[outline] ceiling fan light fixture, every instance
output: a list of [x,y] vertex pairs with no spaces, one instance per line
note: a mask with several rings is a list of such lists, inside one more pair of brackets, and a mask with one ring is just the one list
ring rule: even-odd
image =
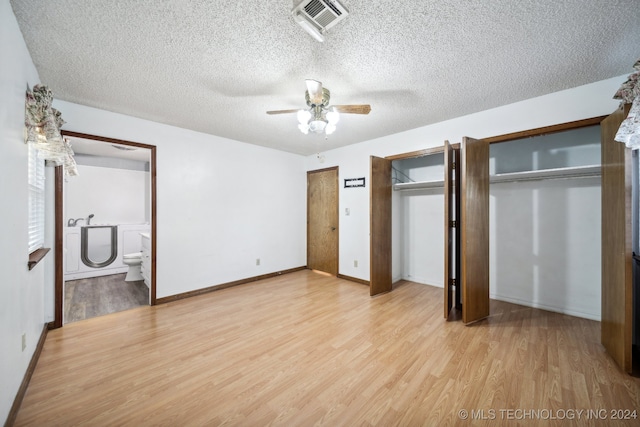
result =
[[339,113],[334,109],[336,108],[332,108],[326,113],[326,117],[327,119],[329,124],[334,125],[334,129],[336,124],[339,122],[340,117]]
[[307,110],[299,110],[297,114],[297,117],[300,124],[308,124],[308,123],[311,118],[311,113]]
[[[305,135],[311,132],[317,134],[323,133],[327,136],[334,133],[340,118],[340,113],[357,114],[368,114],[372,108],[368,104],[356,105],[330,105],[330,93],[329,89],[323,87],[321,82],[313,79],[306,79],[307,90],[305,92],[305,98],[308,108],[299,110],[298,109],[267,111],[267,115],[296,113],[298,122],[298,129]],[[308,2],[321,0],[305,0]],[[331,0],[322,0],[324,2]]]
[[305,123],[305,124],[302,123],[298,125],[298,129],[304,134],[308,134],[309,130],[309,125]]
[[317,133],[323,133],[327,125],[327,121],[322,118],[314,118],[309,124],[309,128],[312,132]]

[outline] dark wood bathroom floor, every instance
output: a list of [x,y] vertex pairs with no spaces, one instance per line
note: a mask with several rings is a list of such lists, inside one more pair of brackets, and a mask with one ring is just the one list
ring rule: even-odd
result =
[[149,290],[143,281],[124,282],[126,273],[113,275],[68,281],[65,284],[64,324],[129,309],[148,304],[149,298]]

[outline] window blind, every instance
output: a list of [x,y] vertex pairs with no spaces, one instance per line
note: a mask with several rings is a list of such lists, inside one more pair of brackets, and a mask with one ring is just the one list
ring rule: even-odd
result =
[[29,188],[28,229],[28,240],[29,254],[44,246],[45,210],[45,160],[38,158],[38,152],[32,143],[28,143],[28,184]]

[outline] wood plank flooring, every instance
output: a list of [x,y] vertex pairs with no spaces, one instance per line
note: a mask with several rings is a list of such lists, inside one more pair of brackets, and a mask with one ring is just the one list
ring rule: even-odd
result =
[[[492,300],[490,317],[471,326],[442,320],[442,289],[408,282],[401,283],[393,292],[370,298],[366,286],[306,270],[158,306],[144,307],[66,325],[49,333],[15,425],[165,426],[358,425],[377,426],[526,425],[637,426],[640,420],[612,421],[612,410],[631,411],[640,409],[640,380],[621,372],[600,344],[600,323]],[[564,420],[571,411],[598,411]]]
[[149,305],[149,290],[142,280],[125,282],[126,273],[69,281],[65,282],[64,322],[69,323],[129,309],[143,305]]

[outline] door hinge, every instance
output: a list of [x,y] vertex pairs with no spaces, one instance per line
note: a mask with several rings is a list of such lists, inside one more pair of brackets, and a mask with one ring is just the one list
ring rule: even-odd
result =
[[456,286],[456,280],[455,278],[451,278],[450,281],[450,286]]
[[451,169],[454,169],[455,171],[456,167],[456,162],[451,162]]
[[453,220],[451,220],[450,223],[450,227],[452,228],[456,228],[457,226],[457,221]]

